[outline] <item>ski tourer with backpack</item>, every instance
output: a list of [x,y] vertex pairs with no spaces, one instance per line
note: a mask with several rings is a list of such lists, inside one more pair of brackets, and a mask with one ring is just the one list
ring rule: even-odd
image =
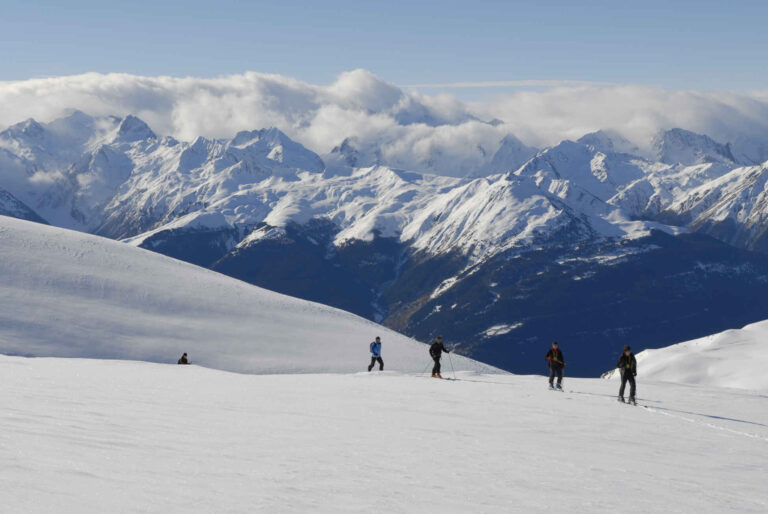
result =
[[631,350],[630,346],[624,346],[624,350],[617,363],[621,378],[621,384],[618,399],[619,402],[625,403],[624,393],[627,382],[630,384],[630,390],[628,404],[637,405],[636,400],[636,383],[635,378],[637,374],[637,365],[635,357]]
[[[560,350],[558,342],[552,342],[552,348],[547,352],[546,357],[549,369],[549,389],[552,390],[562,391],[562,387],[563,373],[565,366],[562,350]],[[554,380],[557,376],[557,383],[555,387]]]

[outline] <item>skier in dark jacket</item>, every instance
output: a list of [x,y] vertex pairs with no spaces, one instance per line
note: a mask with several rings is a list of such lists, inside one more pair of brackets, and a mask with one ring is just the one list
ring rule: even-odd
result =
[[432,373],[432,378],[442,378],[440,373],[441,369],[440,359],[441,359],[442,352],[450,353],[444,346],[442,342],[442,337],[438,336],[433,344],[429,347],[429,352],[434,362]]
[[178,360],[177,364],[182,365],[187,365],[189,364],[187,356],[187,353],[183,353],[183,354],[179,360]]
[[381,357],[381,341],[380,337],[376,337],[374,342],[370,343],[371,361],[368,369],[369,373],[373,368],[376,362],[378,362],[380,367],[380,371],[383,371],[383,361]]
[[550,371],[549,378],[549,385],[551,389],[554,389],[554,380],[556,374],[557,376],[557,389],[562,390],[562,384],[563,372],[565,365],[563,354],[558,345],[558,342],[552,342],[552,348],[547,352],[546,357]]
[[621,384],[618,401],[625,402],[624,394],[626,383],[630,382],[630,391],[629,402],[635,405],[636,386],[635,377],[637,374],[637,365],[635,357],[631,351],[630,346],[624,346],[624,351],[618,360],[617,367],[620,371],[621,379]]

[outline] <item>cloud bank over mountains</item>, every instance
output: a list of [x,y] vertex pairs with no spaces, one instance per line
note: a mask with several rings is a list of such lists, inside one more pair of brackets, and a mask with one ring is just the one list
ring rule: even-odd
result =
[[645,150],[658,130],[679,127],[709,135],[718,141],[765,140],[768,132],[768,91],[745,93],[726,92],[676,91],[633,85],[575,85],[501,95],[478,102],[463,102],[448,94],[426,95],[415,89],[401,88],[361,69],[342,73],[334,83],[325,86],[313,85],[283,76],[250,72],[218,78],[143,77],[125,74],[89,74],[0,83],[0,129],[30,117],[48,122],[76,108],[92,115],[136,115],[147,121],[156,132],[186,140],[199,136],[230,137],[241,130],[275,126],[322,156],[346,140],[362,155],[374,156],[392,166],[428,170],[442,166],[447,174],[462,174],[462,170],[482,167],[498,149],[504,136],[512,133],[528,146],[543,147],[599,129],[614,129]]

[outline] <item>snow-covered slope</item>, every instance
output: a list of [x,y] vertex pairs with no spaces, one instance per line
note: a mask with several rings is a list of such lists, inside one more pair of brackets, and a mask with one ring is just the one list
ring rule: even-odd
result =
[[763,394],[640,382],[640,401],[649,408],[625,406],[615,402],[617,385],[611,381],[566,379],[566,393],[547,392],[545,378],[458,373],[460,381],[451,382],[395,373],[336,375],[238,375],[204,368],[117,361],[0,357],[0,450],[3,511],[35,514],[54,512],[123,512],[438,513],[719,513],[756,513],[768,511],[764,472],[768,453],[768,412]]
[[[0,216],[0,352],[22,355],[116,358],[173,363],[182,352],[188,352],[193,362],[212,367],[240,372],[348,372],[362,369],[369,363],[368,344],[377,334],[383,338],[386,369],[421,371],[430,361],[426,347],[399,334],[345,312],[267,291],[195,266],[114,241],[57,228]],[[457,369],[489,369],[482,365],[456,355],[452,360]]]
[[[765,372],[768,367],[768,320],[749,325],[741,329],[727,331],[698,339],[677,344],[665,348],[643,351],[637,355],[639,379],[680,383],[715,387],[724,387],[768,391],[768,376]],[[612,372],[611,377],[616,379],[617,373]]]

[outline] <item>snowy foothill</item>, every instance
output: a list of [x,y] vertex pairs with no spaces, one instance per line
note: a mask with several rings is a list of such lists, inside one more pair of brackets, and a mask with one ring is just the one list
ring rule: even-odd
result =
[[639,408],[615,402],[617,383],[603,379],[565,379],[565,392],[548,392],[545,378],[458,372],[457,382],[395,372],[338,374],[244,375],[197,367],[112,360],[0,357],[0,460],[0,487],[4,512],[136,512],[165,513],[220,512],[543,513],[556,512],[601,513],[755,513],[768,511],[765,464],[768,459],[768,417],[764,394],[639,381]]
[[[768,392],[768,376],[765,372],[768,367],[768,320],[748,325],[742,329],[731,330],[659,349],[644,350],[637,355],[639,379],[715,387],[736,388]],[[616,378],[618,373],[612,372],[609,377]]]
[[[174,362],[185,351],[193,362],[215,368],[248,373],[349,372],[365,369],[369,361],[368,344],[377,336],[382,336],[386,369],[417,373],[431,365],[426,345],[344,311],[274,293],[207,270],[119,242],[0,215],[0,353],[29,356],[85,357]],[[494,371],[490,367],[456,355],[449,362],[458,370]]]

